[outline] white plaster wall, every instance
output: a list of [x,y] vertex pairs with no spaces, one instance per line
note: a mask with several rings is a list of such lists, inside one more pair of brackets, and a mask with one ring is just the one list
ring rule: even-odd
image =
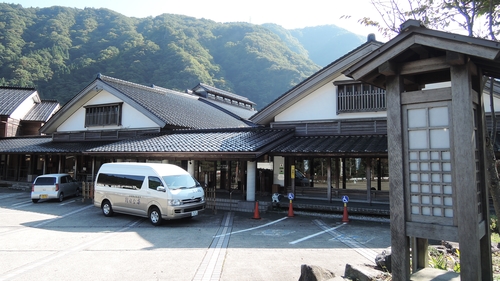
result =
[[[425,86],[424,90],[431,89],[440,88],[451,87],[451,82],[443,82],[441,83],[429,84]],[[490,95],[487,93],[483,93],[482,98],[484,102],[484,110],[487,114],[491,112],[490,101]],[[498,97],[494,96],[493,100],[495,113],[500,111],[500,100]]]
[[[484,109],[487,113],[491,112],[490,101],[490,95],[488,94],[483,93]],[[493,101],[495,113],[496,112],[498,113],[500,110],[500,100],[499,98],[494,96]]]
[[280,113],[275,118],[274,122],[299,121],[324,120],[341,119],[365,118],[380,117],[387,117],[387,111],[373,112],[349,113],[336,114],[336,107],[337,87],[332,83],[337,80],[350,80],[346,76],[342,75],[337,78],[325,84],[299,101]]
[[29,111],[35,106],[35,99],[37,94],[35,91],[34,93],[24,100],[14,111],[10,116],[10,118],[19,120],[24,118]]
[[[118,126],[114,125],[110,126],[93,126],[85,129],[85,108],[81,107],[59,126],[57,130],[59,132],[90,130],[102,130],[125,129],[155,128],[160,127],[150,119],[129,105],[124,103],[122,107],[122,125]],[[122,102],[123,101],[106,91],[102,91],[97,95],[86,103],[85,105],[92,105]]]

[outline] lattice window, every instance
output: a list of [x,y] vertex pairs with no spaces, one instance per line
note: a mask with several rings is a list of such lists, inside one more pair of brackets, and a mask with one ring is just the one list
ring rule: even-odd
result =
[[448,111],[448,107],[445,102],[443,106],[431,107],[407,107],[406,114],[406,120],[407,128],[406,137],[408,140],[408,164],[407,175],[409,186],[410,206],[409,210],[414,221],[418,221],[420,217],[434,217],[437,222],[452,225],[454,215],[453,202],[452,163],[449,116]]
[[121,112],[122,104],[108,104],[106,105],[86,106],[85,109],[86,110],[85,117],[85,127],[94,126],[117,125],[121,125]]
[[385,90],[366,84],[355,81],[339,81],[334,83],[338,87],[337,96],[337,114],[341,113],[356,112],[365,112],[386,111],[386,94]]

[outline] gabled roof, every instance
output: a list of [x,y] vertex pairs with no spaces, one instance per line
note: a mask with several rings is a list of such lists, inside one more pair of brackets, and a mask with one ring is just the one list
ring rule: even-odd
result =
[[240,128],[241,129],[197,130],[174,130],[168,133],[147,135],[110,144],[87,150],[88,154],[110,154],[115,155],[123,153],[130,155],[169,154],[170,157],[179,157],[193,155],[198,157],[213,158],[221,157],[221,155],[228,157],[255,158],[267,152],[273,147],[293,136],[293,130],[254,128]]
[[99,94],[102,90],[106,90],[148,117],[161,128],[191,128],[195,129],[214,128],[226,128],[249,127],[249,124],[243,120],[220,110],[211,105],[200,101],[198,97],[191,95],[155,86],[145,86],[99,74],[96,79],[66,104],[41,129],[42,133],[50,134],[56,131],[57,127],[92,98]]
[[218,108],[234,115],[245,120],[247,120],[253,115],[257,112],[255,108],[256,104],[248,99],[248,98],[231,93],[202,83],[200,83],[191,90],[188,90],[188,93],[198,96],[201,101],[212,104]]
[[387,155],[387,135],[364,135],[362,136],[314,136],[294,137],[290,139],[282,144],[271,150],[270,154],[283,155],[290,155],[301,156],[310,155],[335,156],[354,155],[363,156],[370,155],[379,156]]
[[[10,116],[25,100],[37,91],[33,88],[28,88],[6,87],[0,87],[0,116]],[[37,97],[38,99],[38,94]]]
[[256,104],[248,99],[247,97],[242,96],[223,90],[217,88],[203,83],[200,83],[192,89],[192,91],[200,95],[200,94],[204,96],[202,97],[207,97],[206,93],[210,93],[221,97],[226,97],[232,100],[239,101],[243,103],[255,106]]
[[258,124],[268,124],[273,121],[274,117],[285,110],[292,105],[309,94],[342,74],[345,69],[357,61],[380,47],[384,43],[373,40],[369,40],[357,48],[331,63],[309,77],[288,91],[250,118],[250,120]]
[[46,122],[60,107],[60,105],[58,101],[54,100],[42,100],[42,101],[34,106],[27,114],[23,119],[25,121],[37,121]]
[[404,62],[421,61],[409,66],[424,73],[429,72],[426,76],[419,77],[419,81],[406,80],[405,84],[416,83],[421,85],[443,81],[443,75],[449,75],[449,71],[445,68],[441,73],[431,69],[436,65],[454,64],[463,63],[462,60],[469,59],[483,71],[482,75],[500,78],[500,43],[493,41],[429,29],[423,26],[419,21],[410,20],[401,25],[401,33],[371,54],[349,67],[343,74],[353,78],[385,89],[385,77],[399,72],[403,75],[412,69],[402,69],[399,63]]

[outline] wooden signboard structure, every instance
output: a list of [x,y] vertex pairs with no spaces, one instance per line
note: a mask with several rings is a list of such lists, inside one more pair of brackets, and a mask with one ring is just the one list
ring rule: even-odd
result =
[[386,89],[387,100],[388,151],[390,187],[392,270],[393,280],[410,280],[411,275],[428,268],[428,239],[458,242],[460,250],[461,280],[492,280],[488,195],[487,181],[485,169],[485,140],[487,133],[484,116],[483,87],[485,77],[500,77],[500,43],[492,41],[428,29],[418,21],[410,20],[401,25],[401,33],[343,73],[357,80]]

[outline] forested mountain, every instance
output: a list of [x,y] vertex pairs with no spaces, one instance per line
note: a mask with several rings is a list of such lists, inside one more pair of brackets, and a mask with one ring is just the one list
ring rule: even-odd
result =
[[[201,82],[244,96],[257,103],[257,107],[261,108],[319,69],[318,65],[308,58],[308,54],[313,57],[305,42],[312,39],[294,37],[292,32],[245,23],[217,23],[213,21],[169,14],[139,19],[127,17],[110,10],[89,8],[79,9],[61,7],[39,8],[24,8],[20,5],[0,3],[0,86],[36,87],[43,99],[56,99],[63,104],[75,95],[93,80],[98,73],[145,85],[151,84],[181,91],[192,88]],[[353,48],[361,43],[356,42]]]
[[287,30],[280,26],[275,24],[264,24],[263,26],[269,29],[278,35],[292,51],[308,56],[315,63],[323,67],[334,61],[338,58],[346,54],[367,41],[368,33],[364,36],[357,35],[334,25],[327,25],[297,29]]

